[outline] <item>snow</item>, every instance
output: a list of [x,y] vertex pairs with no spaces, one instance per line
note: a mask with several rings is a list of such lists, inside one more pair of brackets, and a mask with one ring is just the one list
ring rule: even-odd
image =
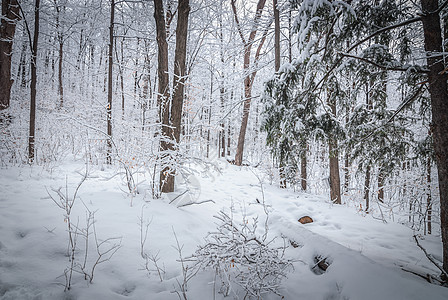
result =
[[[67,255],[68,236],[64,213],[48,195],[55,195],[52,189],[68,187],[68,195],[72,195],[86,168],[82,161],[65,162],[52,168],[36,166],[9,167],[0,171],[0,299],[178,299],[179,285],[183,280],[175,234],[181,247],[183,258],[193,255],[198,245],[203,245],[206,234],[217,228],[215,216],[221,210],[229,212],[232,206],[235,220],[240,220],[244,214],[248,220],[258,216],[260,234],[264,233],[265,215],[263,206],[257,202],[265,201],[268,213],[268,235],[275,245],[283,244],[282,236],[300,245],[296,248],[289,246],[285,251],[285,257],[293,261],[293,268],[283,281],[280,292],[287,299],[448,299],[448,289],[432,284],[402,269],[423,273],[439,274],[415,243],[412,230],[402,225],[391,222],[384,223],[360,212],[354,206],[330,204],[327,197],[295,192],[269,185],[266,176],[259,168],[234,166],[222,160],[215,161],[221,172],[203,170],[193,165],[197,172],[189,177],[189,185],[179,184],[177,192],[154,201],[143,181],[139,187],[140,193],[133,197],[126,193],[126,187],[120,176],[112,176],[120,171],[111,166],[103,170],[97,166],[88,166],[88,177],[80,188],[71,213],[71,220],[81,228],[85,227],[86,211],[95,212],[95,227],[99,240],[110,238],[121,238],[121,247],[109,260],[97,266],[92,285],[80,274],[74,272],[71,290],[64,292],[64,270],[70,265]],[[225,299],[214,286],[214,272],[203,270],[188,281],[187,299]],[[158,257],[158,264],[164,271],[161,281],[153,264],[149,264],[150,273],[144,269],[145,261],[141,255],[141,224],[149,224],[144,253]],[[437,259],[441,258],[441,242],[438,236],[424,236],[420,243]],[[326,272],[318,276],[312,269],[316,256],[327,257],[331,263]],[[244,292],[235,285],[228,299],[244,299]],[[82,260],[84,242],[78,236],[77,253],[78,259]],[[312,217],[314,222],[302,226],[297,220],[304,215]],[[96,250],[91,240],[88,265],[94,261]],[[213,200],[201,204],[178,207],[191,201],[199,201]],[[192,191],[175,199],[188,185]],[[279,295],[267,294],[262,299],[279,299]],[[118,239],[105,244],[110,248]]]

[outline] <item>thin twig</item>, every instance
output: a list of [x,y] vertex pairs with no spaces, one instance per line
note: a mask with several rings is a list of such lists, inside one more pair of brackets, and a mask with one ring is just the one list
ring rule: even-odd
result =
[[201,204],[209,202],[216,203],[214,200],[210,199],[209,199],[207,200],[206,200],[198,202],[192,202],[188,203],[178,206],[178,208],[179,208],[191,205],[197,204]]

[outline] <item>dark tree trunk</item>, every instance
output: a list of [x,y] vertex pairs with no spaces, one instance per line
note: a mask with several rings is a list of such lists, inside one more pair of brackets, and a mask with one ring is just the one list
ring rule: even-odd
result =
[[[440,209],[441,229],[443,248],[443,269],[448,273],[448,134],[448,104],[447,73],[443,72],[444,68],[443,61],[439,60],[437,56],[430,56],[434,53],[438,53],[442,52],[442,37],[440,19],[438,13],[434,13],[438,8],[438,0],[421,0],[422,9],[424,13],[422,16],[422,20],[424,32],[424,42],[427,53],[427,63],[429,70],[428,78],[430,98],[431,98],[433,142],[438,171],[440,198]],[[448,278],[443,279],[448,280]]]
[[[168,46],[167,42],[165,18],[162,0],[154,0],[154,16],[156,23],[156,37],[158,48],[158,91],[157,102],[159,109],[159,116],[162,127],[161,129],[162,133],[162,139],[160,143],[160,150],[162,153],[162,162],[166,155],[164,152],[170,149],[170,143],[168,142],[169,134],[169,87],[168,64]],[[170,169],[166,166],[160,171],[160,190],[163,192],[171,192],[174,188],[174,180],[173,176],[170,176]]]
[[19,66],[18,70],[17,79],[21,78],[20,79],[20,84],[21,88],[25,88],[26,86],[27,81],[26,78],[26,68],[27,42],[24,40],[23,39],[21,52]]
[[111,0],[110,22],[109,31],[109,37],[108,60],[108,93],[107,91],[108,96],[107,115],[107,133],[108,137],[107,144],[107,155],[106,160],[108,164],[112,164],[112,112],[113,86],[112,82],[113,78],[113,55],[114,33],[114,27],[115,5],[115,0]]
[[238,140],[237,148],[235,156],[235,165],[242,166],[244,147],[245,137],[247,129],[248,120],[252,97],[252,87],[253,81],[255,77],[256,72],[251,73],[249,69],[251,65],[250,61],[251,55],[251,51],[254,40],[257,33],[257,25],[258,21],[261,16],[266,0],[258,0],[257,7],[254,19],[254,28],[251,32],[247,41],[245,40],[242,32],[240,26],[237,16],[234,0],[231,1],[233,10],[236,23],[241,37],[244,45],[244,63],[243,65],[245,74],[246,74],[244,81],[244,96],[245,98],[243,108],[243,113],[241,125]]
[[384,202],[384,185],[385,177],[384,173],[380,170],[380,173],[378,175],[378,201],[382,203]]
[[[302,191],[306,191],[307,189],[307,153],[306,155],[307,148],[305,148],[302,153],[301,156],[301,189]],[[306,145],[305,147],[307,147]]]
[[369,202],[370,196],[370,173],[371,169],[370,165],[368,166],[367,166],[365,178],[364,191],[364,197],[366,205],[366,207],[365,211],[368,212],[369,210],[370,200]]
[[63,67],[63,43],[60,39],[59,44],[59,53],[58,72],[58,85],[59,101],[60,103],[59,104],[62,109],[64,100],[63,96],[63,71],[62,73]]
[[[171,109],[169,109],[168,97],[162,97],[166,99],[162,105],[162,132],[164,139],[161,143],[161,151],[174,150],[180,141],[182,114],[183,106],[186,63],[186,48],[188,23],[188,19],[190,8],[188,0],[179,0],[177,12],[178,16],[176,31],[176,44],[174,62],[174,70],[173,91]],[[159,48],[159,95],[168,96],[168,77],[167,73],[168,69],[168,49],[166,39],[166,32],[165,21],[163,15],[163,5],[161,0],[155,0],[155,15],[157,31],[157,40]],[[174,191],[174,171],[166,167],[161,172],[160,181],[161,191],[166,193]],[[161,76],[161,71],[165,73],[167,77]]]
[[350,167],[349,160],[349,155],[347,150],[345,154],[344,169],[344,192],[347,193],[348,193],[349,186],[350,180],[350,175],[349,171]]
[[432,205],[431,186],[431,158],[428,157],[427,162],[427,210],[427,230],[428,234],[432,234]]
[[[172,140],[171,147],[177,147],[177,144],[180,143],[181,126],[184,95],[184,86],[186,79],[186,52],[188,29],[188,20],[190,9],[189,0],[179,0],[177,12],[178,16],[176,30],[176,44],[174,62],[173,97],[172,95],[171,114],[172,134],[169,135]],[[169,187],[168,193],[174,191],[174,174],[170,174],[172,184]]]
[[16,22],[19,18],[19,8],[17,0],[2,0],[2,16],[0,26],[0,98],[0,111],[8,108],[10,104],[11,89],[13,82],[11,78],[11,64],[13,40],[15,34]]
[[275,70],[277,73],[280,67],[280,28],[279,11],[277,5],[277,0],[273,0],[274,18],[274,40],[275,60]]
[[286,152],[286,149],[284,149],[284,143],[280,144],[280,148],[279,167],[279,176],[280,182],[279,187],[281,188],[285,188],[287,187],[286,172],[285,158],[283,157],[285,156],[284,152]]
[[40,0],[36,0],[35,5],[35,19],[33,41],[32,45],[31,64],[31,81],[30,92],[31,96],[30,103],[30,124],[29,128],[28,155],[28,159],[30,163],[34,163],[35,151],[35,126],[36,102],[37,70],[37,51],[38,47],[39,27]]
[[329,151],[330,159],[329,157],[330,171],[330,191],[331,201],[336,204],[341,204],[340,182],[339,165],[339,156],[337,148],[338,148],[337,141],[332,138],[329,142]]
[[[329,137],[329,156],[330,178],[330,191],[331,201],[336,204],[341,204],[340,180],[339,163],[339,156],[338,145],[337,140],[333,137]],[[330,100],[328,104],[331,108],[333,117],[337,117],[336,104],[335,100]]]
[[[60,22],[61,18],[61,8],[58,3],[57,0],[54,0],[54,3],[56,11],[56,22],[57,38],[59,45],[58,60],[58,85],[59,105],[62,109],[64,100],[63,95],[63,47],[64,43],[63,30],[62,30]],[[63,9],[64,11],[64,6]]]
[[231,155],[230,151],[231,145],[231,127],[230,122],[228,122],[227,139],[227,156],[230,156]]
[[[220,92],[221,112],[220,133],[220,150],[217,152],[222,151],[218,157],[225,157],[226,153],[225,127],[224,110],[225,94],[226,90],[224,86],[224,74],[225,64],[224,49],[223,28],[222,19],[222,15],[220,15],[219,25],[220,51],[221,66],[220,85]],[[222,0],[220,3],[222,8]]]

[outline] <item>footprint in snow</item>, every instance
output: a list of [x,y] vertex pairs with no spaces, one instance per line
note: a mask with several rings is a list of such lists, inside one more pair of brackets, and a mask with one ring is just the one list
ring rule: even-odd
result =
[[127,284],[123,284],[118,290],[115,290],[116,293],[127,297],[128,296],[132,294],[135,290],[136,289],[136,285],[132,283],[125,283]]

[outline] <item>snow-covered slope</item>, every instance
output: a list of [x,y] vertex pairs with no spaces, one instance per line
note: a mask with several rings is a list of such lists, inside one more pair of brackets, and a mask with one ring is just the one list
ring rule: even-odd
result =
[[[126,186],[119,176],[114,176],[115,169],[98,170],[90,166],[88,178],[81,186],[70,216],[71,222],[77,226],[76,262],[83,264],[85,248],[86,211],[95,212],[95,226],[98,242],[115,237],[100,246],[100,251],[105,252],[121,241],[121,246],[110,260],[96,266],[92,285],[85,280],[83,274],[73,273],[71,290],[64,292],[66,277],[63,272],[71,265],[67,256],[68,239],[67,217],[49,196],[59,199],[53,190],[61,187],[61,193],[71,196],[85,171],[83,162],[66,163],[52,169],[37,167],[7,168],[0,171],[0,299],[178,299],[183,278],[177,243],[181,246],[183,258],[194,253],[198,245],[203,245],[205,236],[217,226],[214,216],[221,210],[229,212],[232,206],[235,220],[258,218],[260,236],[264,233],[266,216],[263,201],[269,214],[267,223],[268,239],[275,239],[273,245],[292,241],[300,246],[285,249],[285,257],[293,261],[293,266],[282,283],[280,293],[286,299],[448,299],[448,289],[432,284],[402,269],[433,274],[438,273],[415,243],[411,229],[398,224],[383,222],[361,214],[351,207],[333,205],[324,197],[284,190],[269,185],[260,171],[255,168],[233,166],[224,161],[217,161],[220,172],[190,166],[198,172],[186,179],[191,192],[182,194],[188,185],[184,182],[178,186],[178,191],[159,200],[152,200],[142,174],[135,178],[141,183],[138,194],[132,198],[126,193]],[[224,299],[214,284],[214,272],[200,271],[189,282],[186,296],[190,299]],[[421,242],[437,259],[441,257],[440,238],[426,235]],[[92,225],[90,232],[89,254],[85,270],[90,270],[97,257]],[[316,256],[325,257],[331,263],[326,272],[319,275],[312,271]],[[160,277],[153,262],[149,261],[149,273],[145,268],[145,261],[142,257],[142,247],[145,254],[156,259],[161,272]],[[229,298],[244,298],[244,291],[234,286]],[[302,226],[297,220],[307,214],[315,221]],[[277,294],[265,294],[262,299],[281,299]],[[147,223],[149,224],[146,242],[142,245]],[[179,207],[192,201],[205,203]]]

